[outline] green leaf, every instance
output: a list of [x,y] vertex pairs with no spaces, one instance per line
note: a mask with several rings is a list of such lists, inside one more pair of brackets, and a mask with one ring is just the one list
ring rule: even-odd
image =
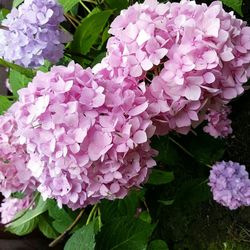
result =
[[105,2],[111,7],[109,8],[116,9],[118,13],[120,11],[123,9],[126,9],[129,5],[129,0],[105,0]]
[[25,194],[21,192],[15,192],[11,194],[12,199],[13,198],[22,199],[25,197]]
[[0,10],[0,21],[4,20],[9,12],[11,12],[7,9],[4,8]]
[[45,216],[45,214],[42,214],[39,218],[38,229],[39,227],[39,229],[47,238],[54,239],[58,236],[58,234],[53,227],[50,222],[50,218],[49,216]]
[[62,6],[64,10],[64,12],[67,12],[73,8],[76,4],[80,2],[80,0],[59,0],[59,2]]
[[0,114],[3,114],[5,110],[6,111],[12,104],[12,103],[8,98],[7,96],[0,96]]
[[210,191],[209,187],[207,184],[207,180],[204,181],[203,179],[199,178],[196,179],[188,180],[181,185],[176,195],[175,199],[174,204],[197,204],[204,201],[208,200],[211,194]]
[[165,164],[174,166],[178,164],[180,162],[182,162],[178,149],[174,143],[169,139],[169,136],[162,136],[160,137],[154,136],[152,142],[152,147],[157,150],[158,150],[159,153],[157,157],[156,156],[156,160],[161,162]]
[[158,185],[165,184],[172,182],[174,180],[174,176],[173,172],[169,172],[156,169],[153,169],[149,177],[148,184]]
[[36,73],[35,71],[31,69],[27,69],[15,64],[11,63],[8,62],[0,58],[0,65],[4,66],[5,67],[10,68],[30,78],[33,78]]
[[153,231],[155,226],[147,223],[139,219],[127,217],[121,217],[111,220],[102,227],[100,232],[96,238],[96,246],[95,250],[145,250],[149,239]]
[[188,136],[185,137],[186,145],[184,145],[194,157],[197,160],[204,164],[212,164],[222,158],[225,151],[225,144],[223,140],[214,138],[209,135],[202,133],[203,134],[199,134],[196,136],[192,135]]
[[13,7],[17,7],[22,3],[23,3],[24,0],[14,0],[12,5]]
[[12,69],[10,69],[9,76],[9,81],[10,87],[12,91],[14,96],[18,96],[17,91],[22,88],[26,87],[28,84],[32,79],[27,77],[19,72]]
[[78,27],[74,35],[74,39],[72,43],[71,44],[71,50],[77,53],[79,53],[85,55],[89,52],[91,48],[96,41],[100,34],[103,30],[109,18],[113,12],[112,10],[107,10],[100,12],[92,15],[83,19],[81,23]]
[[242,6],[243,0],[221,0],[223,3],[224,4],[229,7],[233,9],[236,12],[242,17],[243,17],[242,8]]
[[150,224],[152,220],[152,219],[149,212],[147,211],[142,211],[144,212],[140,213],[139,218],[143,221]]
[[169,206],[173,204],[174,202],[174,200],[165,200],[167,201],[162,200],[158,200],[158,202],[166,206]]
[[94,250],[95,248],[95,220],[93,220],[93,221],[74,232],[74,233],[67,242],[64,248],[64,250],[77,250],[81,249],[88,250]]
[[151,242],[150,243],[147,249],[148,250],[167,250],[169,249],[165,241],[161,240],[155,240]]
[[44,201],[43,200],[41,196],[39,195],[37,199],[36,207],[34,209],[30,209],[24,212],[23,216],[22,216],[8,225],[7,230],[10,231],[10,232],[20,236],[28,234],[34,230],[34,229],[37,225],[39,218],[38,220],[38,216],[45,212],[47,209],[47,203]]
[[64,232],[66,228],[67,228],[73,223],[74,219],[66,212],[64,208],[59,208],[57,204],[54,200],[48,200],[48,208],[49,216],[53,218],[55,220],[53,221],[52,222],[52,226],[54,227],[56,231],[60,233]]
[[100,204],[101,214],[102,220],[104,223],[109,221],[111,219],[109,218],[114,218],[123,216],[134,217],[136,213],[137,208],[139,207],[139,203],[141,198],[141,192],[135,191],[134,190],[130,192],[128,196],[127,196],[123,199],[119,200],[119,199],[112,201],[107,200],[103,200]]

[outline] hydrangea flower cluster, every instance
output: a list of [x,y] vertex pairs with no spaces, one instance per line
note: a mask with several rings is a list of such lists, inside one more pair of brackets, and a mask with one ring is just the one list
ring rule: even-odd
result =
[[220,108],[222,109],[218,111],[216,110],[208,110],[209,113],[206,115],[206,119],[208,122],[207,126],[204,127],[204,131],[208,133],[212,136],[216,138],[219,137],[226,137],[230,134],[232,133],[231,121],[228,117],[231,111],[230,107],[226,106]]
[[19,130],[20,140],[26,147],[31,158],[26,167],[31,170],[33,175],[39,182],[38,190],[44,198],[51,197],[56,198],[59,205],[66,204],[73,209],[95,203],[103,198],[111,199],[124,197],[132,186],[139,186],[147,177],[149,169],[154,166],[156,162],[151,157],[156,153],[149,147],[149,138],[154,134],[154,127],[147,112],[148,102],[142,90],[138,88],[137,82],[132,78],[125,79],[122,85],[112,80],[104,80],[102,75],[93,75],[90,69],[84,70],[81,66],[71,62],[68,67],[56,66],[48,73],[39,72],[28,87],[20,90],[18,108],[15,112]]
[[224,206],[229,207],[230,210],[236,209],[241,206],[250,206],[250,182],[248,173],[245,168],[245,166],[231,161],[227,162],[222,161],[215,164],[210,172],[209,185],[213,194],[213,199]]
[[63,51],[64,47],[63,44],[71,40],[70,35],[59,29],[59,24],[64,21],[63,10],[61,6],[59,6],[56,0],[26,0],[17,9],[13,8],[5,20],[2,21],[2,26],[6,27],[0,30],[0,57],[4,58],[7,61],[12,62],[27,67],[37,67],[44,64],[44,60],[48,60],[55,64],[59,59],[63,57]]
[[192,126],[194,127],[207,117],[203,114],[219,106],[223,106],[244,91],[242,86],[250,75],[249,65],[250,59],[250,29],[243,20],[236,19],[233,13],[228,13],[224,11],[220,2],[213,2],[209,7],[205,4],[199,5],[192,1],[183,0],[179,3],[160,4],[155,0],[147,0],[142,4],[136,4],[121,12],[111,25],[110,32],[113,36],[109,39],[107,48],[108,52],[107,57],[93,70],[109,72],[109,76],[118,78],[121,83],[124,76],[130,75],[148,83],[147,96],[150,101],[149,110],[157,126],[157,134],[165,134],[171,130],[186,134]]
[[29,194],[22,199],[13,198],[9,197],[10,198],[5,198],[1,204],[0,208],[1,218],[1,222],[2,224],[6,224],[13,220],[17,214],[17,213],[22,211],[23,210],[27,209],[30,205],[32,201],[31,197]]
[[19,144],[19,138],[16,133],[17,127],[16,121],[13,114],[13,110],[17,108],[17,104],[15,104],[6,114],[0,117],[0,192],[6,197],[10,197],[11,193],[20,191],[29,194],[35,189],[36,183],[35,179],[31,177],[31,173],[26,167],[26,165],[29,160],[29,156],[26,152],[25,146]]

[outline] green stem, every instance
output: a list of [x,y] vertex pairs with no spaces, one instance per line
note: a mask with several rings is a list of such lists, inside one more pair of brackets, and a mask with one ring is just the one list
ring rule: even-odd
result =
[[101,229],[102,225],[101,216],[101,212],[99,206],[98,208],[98,218],[99,232]]
[[84,10],[85,8],[87,12],[90,13],[91,13],[90,9],[81,1],[80,0],[80,4],[83,6]]
[[87,226],[90,222],[91,221],[96,209],[97,209],[97,204],[95,204],[90,213],[86,222],[86,224]]

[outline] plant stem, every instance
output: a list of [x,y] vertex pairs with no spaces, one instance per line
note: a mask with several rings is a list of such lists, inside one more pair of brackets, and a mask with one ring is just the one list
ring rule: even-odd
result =
[[83,6],[84,10],[85,8],[87,12],[90,13],[91,13],[90,9],[81,1],[80,0],[80,4]]
[[87,226],[90,222],[94,214],[96,209],[97,209],[97,204],[95,204],[90,213],[87,220],[86,224]]
[[72,224],[60,235],[53,241],[49,244],[49,247],[53,247],[59,243],[75,226],[78,223],[82,216],[84,212],[84,209],[82,209]]

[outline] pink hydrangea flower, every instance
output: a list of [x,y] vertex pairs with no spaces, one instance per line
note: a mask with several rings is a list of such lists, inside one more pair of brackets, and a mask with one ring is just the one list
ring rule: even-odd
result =
[[30,170],[26,166],[29,160],[29,156],[26,152],[25,146],[20,145],[18,135],[16,134],[17,126],[15,118],[12,111],[18,107],[15,103],[10,110],[0,117],[0,191],[5,197],[9,197],[11,193],[19,191],[23,192],[28,193],[32,192],[36,185],[36,181],[32,178]]
[[138,187],[147,178],[149,169],[156,164],[152,157],[156,154],[149,146],[149,138],[154,134],[154,127],[146,110],[148,105],[143,89],[138,88],[137,82],[132,78],[125,79],[122,85],[113,80],[108,80],[101,74],[94,76],[90,69],[84,70],[81,66],[71,62],[68,67],[61,66],[53,67],[50,72],[46,73],[39,72],[28,87],[19,91],[19,107],[16,112],[21,142],[26,144],[30,159],[28,166],[34,176],[39,182],[38,190],[44,198],[55,198],[60,206],[65,204],[74,209],[95,203],[103,198],[111,199],[122,198],[126,195],[130,188],[134,186]]
[[245,22],[236,18],[232,12],[228,13],[223,10],[221,2],[213,2],[209,7],[205,4],[199,5],[192,1],[183,0],[179,3],[159,3],[155,0],[148,0],[141,4],[136,4],[121,12],[111,25],[110,34],[112,35],[107,44],[108,53],[101,63],[94,68],[94,72],[102,72],[122,83],[124,77],[129,75],[135,77],[140,81],[147,82],[146,94],[150,103],[148,111],[152,116],[157,127],[157,133],[165,134],[172,130],[182,133],[187,133],[191,127],[195,127],[205,119],[205,114],[209,109],[213,109],[219,105],[224,105],[244,91],[242,84],[246,82],[250,75],[250,47],[249,43],[250,35],[250,27],[247,27]]
[[22,199],[13,198],[9,197],[10,198],[5,198],[2,202],[0,208],[1,218],[1,222],[2,224],[6,224],[13,220],[19,211],[20,212],[26,209],[30,206],[32,199],[30,195],[28,195]]
[[226,107],[222,107],[221,110],[217,111],[218,110],[211,110],[207,111],[209,112],[206,116],[206,120],[207,118],[208,122],[207,126],[204,127],[204,131],[208,133],[212,136],[216,138],[219,137],[226,137],[230,134],[232,133],[231,121],[232,120],[228,119],[228,115],[230,114],[231,110],[229,107],[225,106]]

